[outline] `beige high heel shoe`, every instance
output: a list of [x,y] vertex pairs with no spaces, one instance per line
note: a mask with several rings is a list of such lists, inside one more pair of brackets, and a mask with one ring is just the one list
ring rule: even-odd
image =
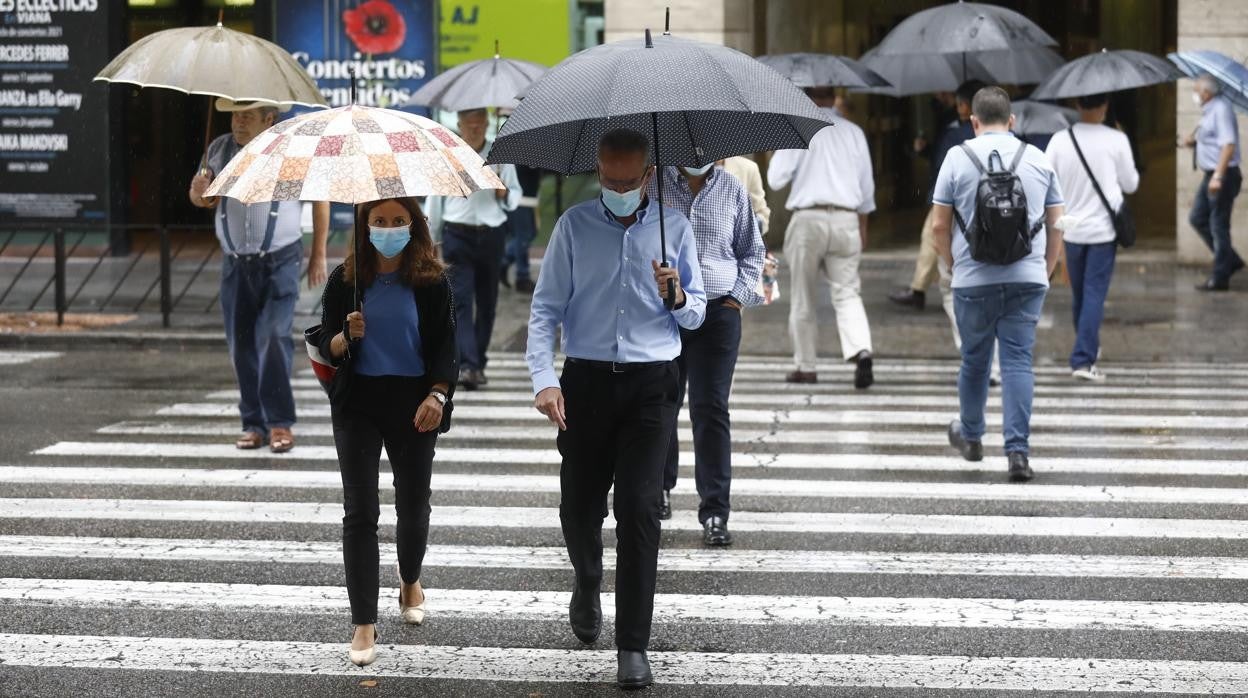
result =
[[[364,650],[360,650],[348,649],[349,660],[354,664],[358,666],[365,666],[375,662],[377,655],[377,642],[381,639],[374,625],[374,636],[373,645]],[[353,630],[357,626],[352,626]]]
[[[403,593],[403,588],[405,584],[402,578],[399,566],[396,563],[396,574],[398,574],[400,583],[399,594],[400,615],[403,622],[410,625],[422,625],[425,617],[425,602],[427,599],[422,598],[422,602],[415,606],[408,606],[404,604]],[[422,596],[424,596],[423,591],[422,587]]]

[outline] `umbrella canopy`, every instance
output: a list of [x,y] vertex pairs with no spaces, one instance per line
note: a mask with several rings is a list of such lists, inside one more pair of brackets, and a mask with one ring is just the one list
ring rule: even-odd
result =
[[870,88],[891,87],[890,82],[858,61],[844,56],[813,53],[792,53],[788,54],[764,55],[756,59],[787,77],[798,87],[837,87]]
[[425,106],[451,111],[460,111],[484,108],[501,108],[514,109],[519,102],[517,97],[535,80],[542,76],[548,69],[540,64],[503,58],[497,52],[493,57],[462,64],[439,75],[422,86],[403,106]]
[[275,106],[296,105],[321,108],[327,104],[316,84],[288,52],[279,46],[263,39],[226,28],[219,21],[216,26],[169,29],[146,36],[127,48],[100,71],[95,80],[171,89],[187,93],[229,98],[238,101],[257,101]]
[[1188,77],[1194,78],[1204,74],[1209,74],[1221,84],[1221,94],[1230,100],[1234,106],[1242,111],[1248,111],[1248,67],[1232,58],[1218,52],[1209,50],[1196,50],[1168,54],[1168,58]]
[[992,84],[1034,84],[1045,79],[1064,63],[1064,59],[1053,50],[1045,47],[1020,49],[1015,51],[986,51],[963,56],[959,54],[880,54],[877,47],[864,54],[861,63],[882,76],[893,86],[867,89],[861,91],[898,97],[941,91],[953,91],[966,80],[979,80]]
[[928,9],[909,16],[894,28],[876,48],[881,55],[921,54],[965,54],[986,51],[1002,51],[1036,47],[1056,46],[1057,42],[1028,18],[1004,7],[970,2],[958,2]]
[[489,162],[521,164],[567,174],[595,170],[600,135],[611,129],[625,127],[655,136],[656,160],[664,164],[700,166],[725,157],[766,150],[805,148],[816,132],[830,123],[828,116],[788,80],[754,58],[724,46],[664,36],[643,40],[623,40],[595,47],[570,56],[530,86],[522,101],[505,123],[490,152]]
[[1147,53],[1131,50],[1102,51],[1077,58],[1061,67],[1031,93],[1030,99],[1052,100],[1107,93],[1137,88],[1176,80],[1183,76],[1170,62]]
[[1018,100],[1011,103],[1011,110],[1015,118],[1014,132],[1022,136],[1035,135],[1047,135],[1056,133],[1067,128],[1078,120],[1078,114],[1076,110],[1045,103],[1027,100]]
[[205,196],[228,196],[249,204],[264,201],[329,201],[354,204],[388,198],[435,195],[465,196],[482,189],[502,189],[504,185],[474,150],[448,129],[429,119],[405,112],[360,106],[351,106],[312,112],[276,124],[248,143],[227,165],[210,186]]

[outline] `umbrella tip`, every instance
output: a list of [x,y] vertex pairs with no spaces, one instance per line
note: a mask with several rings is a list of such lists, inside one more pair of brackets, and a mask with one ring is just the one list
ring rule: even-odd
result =
[[664,36],[670,36],[670,6],[665,8],[665,23]]
[[224,9],[223,7],[219,9],[219,13],[217,22],[216,27],[223,27],[223,21]]
[[645,48],[653,48],[654,46],[652,39],[651,32],[650,28],[645,28]]
[[494,57],[496,59],[500,58],[500,47],[499,40],[496,38],[494,41],[495,46]]

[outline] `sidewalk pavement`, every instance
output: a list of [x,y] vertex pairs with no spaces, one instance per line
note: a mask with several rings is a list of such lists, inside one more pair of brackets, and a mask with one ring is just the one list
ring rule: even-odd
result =
[[[1134,361],[1244,361],[1248,355],[1248,280],[1234,279],[1230,293],[1201,294],[1193,286],[1204,278],[1204,270],[1175,264],[1172,252],[1131,251],[1120,255],[1109,297],[1102,334],[1103,360],[1106,364]],[[887,300],[887,293],[908,283],[913,271],[913,252],[880,252],[865,254],[862,266],[863,290],[877,357],[956,358],[949,322],[941,307],[939,289],[928,289],[927,309],[921,312],[895,306]],[[121,324],[70,332],[16,327],[0,328],[0,346],[78,346],[85,343],[204,345],[225,344],[218,313],[175,313],[170,330],[161,327],[159,315],[144,312]],[[789,278],[781,260],[782,299],[774,305],[747,310],[743,331],[742,354],[787,356],[792,353],[787,331]],[[1050,291],[1041,320],[1036,356],[1037,363],[1064,365],[1074,340],[1069,288],[1059,282]],[[530,297],[504,288],[501,293],[492,348],[498,351],[524,351]],[[827,295],[820,305],[820,356],[827,361],[840,356],[834,313]],[[312,312],[321,291],[304,289],[295,323],[296,334],[320,320]]]

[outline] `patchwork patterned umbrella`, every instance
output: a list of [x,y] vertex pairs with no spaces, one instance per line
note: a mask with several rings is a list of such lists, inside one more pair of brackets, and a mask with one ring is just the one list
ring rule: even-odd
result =
[[427,118],[404,112],[356,105],[309,113],[278,123],[255,138],[228,163],[206,192],[206,196],[226,196],[248,203],[272,201],[329,201],[354,204],[389,198],[434,195],[467,196],[479,190],[505,188],[495,173],[485,165],[478,153],[445,127]]

